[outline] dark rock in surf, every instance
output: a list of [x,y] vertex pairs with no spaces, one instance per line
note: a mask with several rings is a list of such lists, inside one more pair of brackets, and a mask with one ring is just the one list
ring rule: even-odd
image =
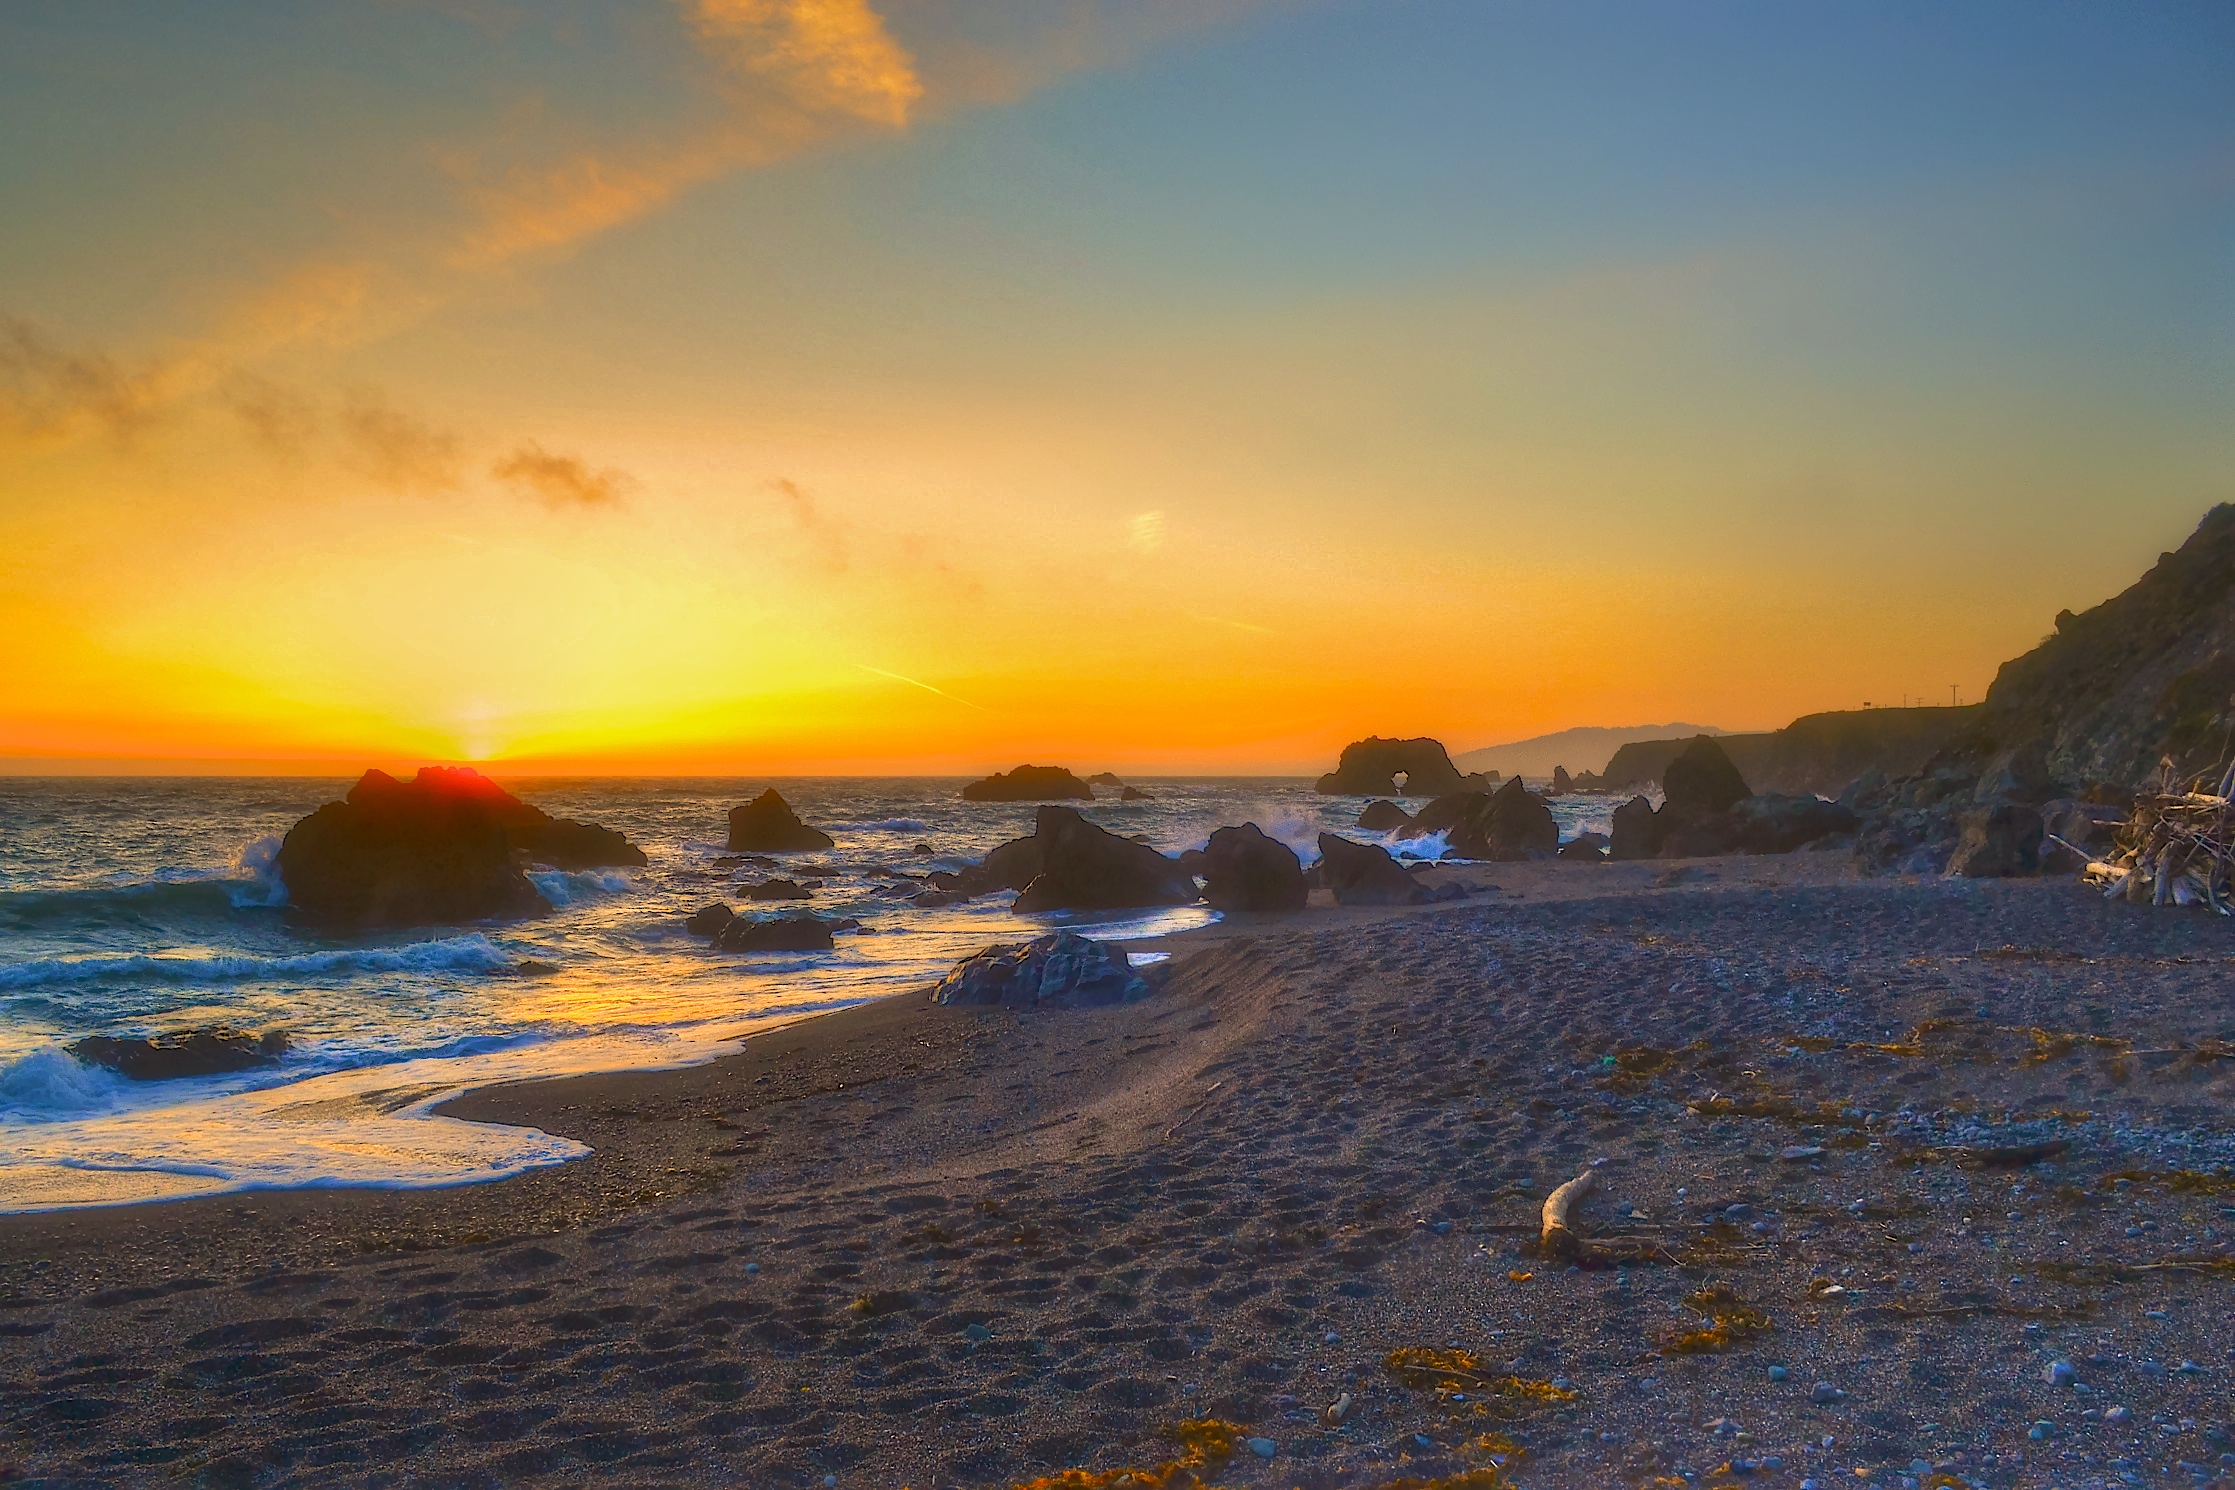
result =
[[758,902],[811,899],[813,893],[811,889],[787,878],[776,878],[757,884],[746,884],[738,887],[744,898]]
[[1006,773],[999,773],[963,787],[961,795],[965,801],[1014,802],[1093,799],[1093,789],[1065,768],[1021,765]]
[[1266,835],[1253,822],[1234,827],[1222,827],[1212,834],[1203,855],[1204,901],[1222,911],[1271,912],[1302,909],[1309,898],[1299,857],[1286,845]]
[[1122,788],[1119,800],[1128,802],[1153,800],[1152,796],[1129,785]]
[[1556,766],[1546,796],[1564,796],[1572,793],[1577,789],[1574,781],[1564,766]]
[[685,920],[685,929],[691,934],[704,937],[713,937],[736,916],[734,910],[726,903],[712,903],[695,912]]
[[832,925],[808,913],[796,912],[768,919],[738,916],[723,925],[712,941],[713,948],[724,952],[799,951],[831,950],[834,946]]
[[77,1060],[109,1069],[133,1080],[152,1081],[223,1074],[275,1065],[288,1048],[288,1036],[281,1030],[256,1035],[218,1026],[139,1038],[100,1036],[85,1037],[65,1047]]
[[1122,787],[1126,784],[1115,773],[1104,771],[1090,776],[1084,779],[1091,785],[1118,787]]
[[1199,898],[1193,877],[1172,860],[1147,845],[1109,833],[1068,807],[1044,806],[1037,810],[1033,838],[1014,841],[995,851],[981,868],[1010,877],[1023,868],[1028,854],[1019,845],[1030,841],[1039,864],[1012,907],[1021,912],[1134,908],[1186,904]]
[[733,850],[773,853],[786,853],[825,850],[835,846],[831,836],[802,822],[784,798],[773,788],[768,788],[750,803],[730,811],[728,847]]
[[1558,828],[1545,801],[1529,791],[1517,775],[1493,793],[1471,792],[1439,797],[1397,832],[1400,838],[1410,840],[1442,833],[1448,850],[1453,857],[1510,862],[1550,856],[1558,849]]
[[933,1003],[971,1007],[1091,1007],[1131,1002],[1147,995],[1147,983],[1133,973],[1123,952],[1064,929],[1025,943],[988,948],[959,964],[931,990]]
[[1356,825],[1362,831],[1384,833],[1401,829],[1412,823],[1413,817],[1395,802],[1383,799],[1370,802],[1360,813]]
[[1320,874],[1338,904],[1349,906],[1391,906],[1421,904],[1428,899],[1427,893],[1380,846],[1360,844],[1323,832],[1317,840],[1321,855]]

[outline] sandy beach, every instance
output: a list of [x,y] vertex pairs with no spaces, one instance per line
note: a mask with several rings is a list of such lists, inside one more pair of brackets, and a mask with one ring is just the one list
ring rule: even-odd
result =
[[[2235,1239],[2235,1018],[2224,926],[2210,915],[2109,903],[2071,882],[1856,879],[1842,854],[1624,865],[1528,864],[1439,871],[1499,889],[1455,906],[1244,917],[1164,942],[1151,998],[1117,1009],[1019,1014],[892,999],[791,1025],[710,1066],[500,1087],[449,1103],[453,1119],[533,1126],[592,1145],[592,1158],[496,1184],[440,1191],[275,1193],[0,1219],[0,1462],[26,1484],[1007,1486],[1080,1469],[1066,1484],[1346,1485],[1987,1484],[2189,1483],[2229,1471]],[[1590,1169],[1584,1266],[1540,1254],[1545,1195]]]

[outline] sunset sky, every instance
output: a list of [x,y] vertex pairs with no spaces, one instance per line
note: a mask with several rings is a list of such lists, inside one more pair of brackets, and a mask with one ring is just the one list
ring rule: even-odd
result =
[[0,769],[354,769],[372,760],[475,759],[512,771],[965,772],[1036,760],[1133,771],[1319,770],[1360,734],[1431,733],[1458,750],[1571,726],[1679,718],[1750,729],[1814,710],[1982,693],[1997,664],[2134,579],[2235,482],[2235,6],[2182,4],[1397,0],[9,0],[0,16]]

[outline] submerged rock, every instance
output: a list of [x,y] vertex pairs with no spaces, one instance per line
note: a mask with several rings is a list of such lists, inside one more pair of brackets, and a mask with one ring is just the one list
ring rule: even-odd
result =
[[1148,994],[1146,982],[1133,973],[1123,952],[1064,929],[1021,944],[990,947],[959,964],[932,989],[931,1000],[937,1004],[984,1007],[1089,1007],[1131,1002]]
[[1266,835],[1253,822],[1234,827],[1222,827],[1211,834],[1201,868],[1205,881],[1203,897],[1210,906],[1225,911],[1269,912],[1302,909],[1309,898],[1299,858],[1287,845]]
[[[1441,796],[1486,786],[1484,778],[1461,775],[1442,744],[1431,738],[1390,739],[1371,737],[1344,747],[1336,770],[1318,779],[1316,792],[1332,795],[1401,796]],[[1399,774],[1406,778],[1401,789],[1395,782]]]
[[[1118,909],[1189,904],[1200,897],[1193,878],[1174,861],[1147,845],[1108,832],[1068,807],[1044,806],[1037,810],[1032,839],[1014,841],[990,854],[982,869],[1012,878],[1036,857],[1037,868],[1012,906],[1018,912]],[[1035,846],[1029,853],[1018,845],[1027,842]]]
[[1065,768],[1021,765],[1006,773],[999,773],[963,787],[962,799],[972,801],[1013,802],[1063,800],[1093,800],[1093,788]]
[[219,1026],[145,1037],[87,1036],[65,1047],[78,1060],[106,1068],[134,1080],[151,1081],[222,1074],[274,1065],[288,1048],[289,1038],[283,1030],[252,1034]]
[[781,853],[825,850],[835,846],[831,836],[802,822],[784,798],[773,788],[768,788],[750,803],[733,809],[729,815],[728,847],[733,850],[769,853]]
[[713,938],[712,945],[717,951],[733,952],[830,950],[834,947],[833,926],[810,913],[795,912],[768,919],[737,916],[725,923]]
[[1318,838],[1321,877],[1339,905],[1354,906],[1390,906],[1420,904],[1429,899],[1427,894],[1380,846],[1361,844],[1324,832]]

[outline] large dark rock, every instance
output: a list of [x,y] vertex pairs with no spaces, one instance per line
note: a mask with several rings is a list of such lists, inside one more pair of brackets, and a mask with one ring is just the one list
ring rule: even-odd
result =
[[[1430,738],[1392,739],[1373,737],[1344,747],[1336,770],[1320,778],[1315,788],[1320,794],[1384,796],[1438,796],[1478,789],[1487,783],[1481,778],[1462,775],[1453,764],[1443,744]],[[1395,782],[1398,775],[1406,777],[1401,789]]]
[[1570,794],[1576,790],[1575,782],[1564,766],[1556,766],[1546,796],[1562,796]]
[[1738,851],[1756,854],[1784,854],[1826,838],[1855,832],[1860,822],[1858,815],[1846,806],[1806,794],[1758,794],[1735,804],[1728,814]]
[[1494,793],[1474,792],[1456,793],[1434,800],[1397,832],[1407,840],[1443,833],[1448,854],[1459,858],[1513,862],[1554,855],[1559,844],[1558,828],[1544,799],[1528,791],[1519,776],[1511,778]]
[[65,1047],[78,1060],[110,1069],[131,1079],[149,1081],[221,1074],[275,1065],[288,1048],[288,1037],[282,1030],[253,1034],[221,1027],[141,1037],[88,1036]]
[[1323,832],[1317,840],[1321,855],[1320,876],[1339,904],[1349,906],[1392,906],[1426,903],[1429,895],[1380,846],[1360,844]]
[[558,819],[517,798],[475,770],[463,767],[424,767],[408,787],[379,772],[370,770],[350,795],[353,800],[375,775],[402,793],[423,790],[455,799],[475,801],[504,827],[512,847],[534,863],[563,870],[646,866],[647,857],[618,831],[570,819]]
[[1132,802],[1153,800],[1152,795],[1128,785],[1123,787],[1120,793],[1120,801]]
[[807,912],[795,912],[768,919],[736,916],[721,926],[712,939],[713,948],[727,952],[800,951],[831,950],[834,946],[833,925]]
[[[1068,807],[1042,806],[1036,812],[1033,836],[1039,867],[1012,906],[1018,911],[1091,910],[1180,905],[1199,898],[1194,881],[1179,865],[1150,846],[1109,833]],[[985,868],[992,872],[996,860],[1013,850],[1012,862],[1021,868],[1027,856],[1012,843],[988,856]]]
[[2039,872],[2043,822],[2040,812],[2028,804],[2004,801],[1966,811],[1960,815],[1960,834],[1947,865],[1947,875],[1978,878],[2024,876]]
[[701,908],[686,919],[685,928],[690,934],[712,938],[736,916],[734,910],[726,904],[717,902]]
[[963,787],[961,794],[965,800],[999,802],[1070,800],[1093,800],[1093,788],[1065,768],[1021,765],[1006,773],[999,773]]
[[1639,794],[1613,810],[1611,824],[1610,858],[1621,861],[1645,860],[1658,856],[1661,838],[1661,826],[1649,799]]
[[740,884],[739,889],[744,898],[757,902],[806,900],[812,898],[813,891],[788,878],[773,878],[757,884]]
[[1683,815],[1722,813],[1753,794],[1716,739],[1703,735],[1690,742],[1665,768],[1662,779],[1665,807]]
[[504,804],[524,806],[473,772],[427,768],[407,785],[378,770],[367,771],[342,802],[326,804],[296,824],[285,837],[276,862],[292,906],[313,916],[353,926],[417,925],[545,914],[551,907],[526,877]]
[[1146,982],[1133,973],[1123,952],[1066,929],[1024,943],[991,947],[960,963],[933,988],[931,998],[937,1004],[984,1007],[1093,1007],[1134,1001],[1148,994]]
[[733,809],[729,815],[728,847],[734,851],[772,853],[818,851],[834,847],[834,840],[826,833],[802,823],[786,800],[773,788],[769,788],[750,803]]
[[1380,833],[1404,828],[1412,822],[1412,816],[1396,803],[1386,800],[1377,800],[1367,804],[1358,817],[1356,825],[1360,830]]
[[1610,840],[1607,836],[1593,832],[1580,834],[1560,847],[1557,855],[1560,860],[1574,862],[1603,862],[1608,856]]
[[1266,835],[1252,822],[1235,827],[1221,827],[1210,836],[1201,871],[1205,879],[1204,900],[1221,911],[1269,912],[1302,909],[1309,897],[1300,860],[1288,846]]

